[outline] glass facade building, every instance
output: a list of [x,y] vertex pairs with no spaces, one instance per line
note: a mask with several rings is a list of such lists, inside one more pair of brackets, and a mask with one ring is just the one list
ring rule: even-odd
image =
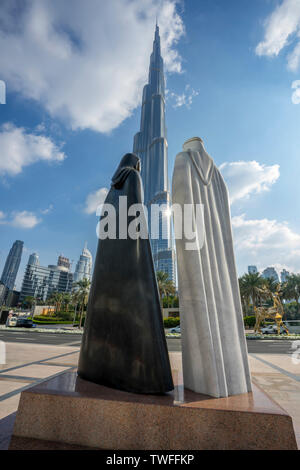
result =
[[1,282],[10,290],[13,290],[21,260],[24,242],[19,240],[16,240],[13,245],[7,257],[6,261],[1,278]]
[[261,276],[266,279],[270,279],[272,278],[277,282],[279,282],[279,277],[277,273],[277,272],[274,267],[268,267],[262,272]]
[[92,272],[92,256],[86,245],[85,246],[76,265],[76,268],[74,274],[74,283],[84,279],[85,278],[89,280],[91,280]]
[[[170,279],[176,282],[174,244],[172,234],[170,203],[170,195],[168,177],[168,147],[165,120],[165,85],[163,65],[163,60],[161,56],[159,29],[156,24],[155,36],[153,44],[153,49],[150,60],[148,83],[144,86],[142,102],[140,130],[134,137],[133,152],[141,158],[141,173],[144,189],[144,202],[148,210],[148,222],[153,258],[156,271],[163,271],[168,273]],[[159,214],[159,222],[158,237],[151,237],[151,207],[157,203],[162,209]]]
[[72,291],[73,278],[73,274],[56,265],[50,265],[47,267],[40,266],[36,261],[36,254],[34,254],[29,256],[29,261],[26,268],[21,290],[20,299],[21,303],[28,295],[44,301],[54,292],[59,292],[63,293]]

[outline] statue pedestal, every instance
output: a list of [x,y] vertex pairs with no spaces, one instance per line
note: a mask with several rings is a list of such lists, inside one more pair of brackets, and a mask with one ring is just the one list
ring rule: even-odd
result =
[[118,450],[186,450],[211,449],[297,449],[294,431],[291,417],[254,384],[253,392],[226,398],[216,399],[186,390],[177,382],[175,391],[163,396],[138,395],[124,392],[91,383],[78,378],[75,372],[67,372],[22,392],[10,446],[10,449],[77,449],[92,448]]

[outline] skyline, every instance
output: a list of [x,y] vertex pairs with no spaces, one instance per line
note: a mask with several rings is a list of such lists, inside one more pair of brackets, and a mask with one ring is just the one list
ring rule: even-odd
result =
[[[259,270],[269,266],[300,273],[300,221],[295,207],[300,195],[297,177],[299,170],[299,44],[296,33],[300,30],[300,7],[297,1],[252,0],[251,5],[246,0],[225,2],[214,0],[177,2],[144,0],[129,4],[124,0],[115,0],[107,5],[92,0],[87,7],[75,0],[71,16],[66,2],[38,2],[31,0],[27,11],[13,8],[14,1],[4,2],[1,11],[0,44],[4,59],[0,66],[0,79],[6,82],[7,93],[5,105],[0,106],[0,273],[13,241],[20,239],[26,242],[17,281],[20,286],[29,254],[37,251],[46,266],[61,254],[76,262],[86,239],[94,259],[97,242],[95,209],[110,184],[110,178],[123,154],[131,150],[133,137],[139,127],[142,88],[147,79],[148,62],[152,44],[156,13],[162,36],[162,52],[167,72],[167,118],[169,153],[169,179],[171,179],[175,157],[186,139],[198,135],[221,171],[229,187],[237,264],[239,275],[245,273],[248,265],[257,265]],[[44,21],[44,32],[35,29],[34,19]],[[58,24],[63,25],[61,30],[54,27]]]

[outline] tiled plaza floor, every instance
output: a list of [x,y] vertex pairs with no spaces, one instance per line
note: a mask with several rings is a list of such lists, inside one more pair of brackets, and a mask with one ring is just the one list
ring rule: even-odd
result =
[[[72,346],[53,346],[37,344],[17,343],[7,343],[7,360],[5,365],[0,365],[0,449],[7,449],[15,415],[18,405],[21,391],[48,378],[72,369],[76,369],[78,360],[79,348]],[[300,448],[300,364],[294,364],[289,354],[251,354],[249,356],[253,382],[261,388],[275,401],[292,416],[299,448]],[[181,374],[180,367],[177,374]],[[176,366],[172,364],[176,370]]]

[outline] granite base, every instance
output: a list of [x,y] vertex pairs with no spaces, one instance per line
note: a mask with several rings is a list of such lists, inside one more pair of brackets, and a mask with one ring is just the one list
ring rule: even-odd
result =
[[217,399],[182,389],[182,385],[177,383],[174,391],[163,396],[140,395],[119,391],[80,379],[75,372],[66,372],[22,392],[11,441],[9,449],[50,449],[77,449],[92,448],[116,450],[194,450],[211,449],[218,450],[240,449],[296,450],[297,446],[291,417],[254,384],[252,393]]

